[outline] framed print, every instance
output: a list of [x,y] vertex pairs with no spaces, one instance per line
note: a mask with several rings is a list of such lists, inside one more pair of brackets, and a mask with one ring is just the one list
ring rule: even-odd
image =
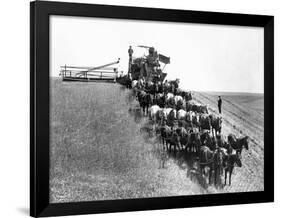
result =
[[51,216],[176,208],[269,202],[274,201],[274,86],[273,16],[131,7],[36,1],[30,3],[30,92],[31,98],[30,143],[30,216]]

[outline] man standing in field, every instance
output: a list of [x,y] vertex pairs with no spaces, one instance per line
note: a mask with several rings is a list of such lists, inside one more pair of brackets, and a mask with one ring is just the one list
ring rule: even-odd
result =
[[221,113],[222,100],[220,96],[218,96],[218,108],[220,115]]
[[132,59],[133,51],[132,47],[130,45],[128,50],[129,58],[129,70],[127,71],[131,72]]
[[129,61],[132,62],[132,60],[133,50],[131,46],[130,45],[128,51],[129,57]]

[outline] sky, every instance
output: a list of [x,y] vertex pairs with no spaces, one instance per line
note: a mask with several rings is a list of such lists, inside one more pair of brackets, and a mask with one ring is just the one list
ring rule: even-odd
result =
[[120,57],[120,62],[117,66],[119,71],[127,72],[128,68],[128,48],[130,44],[133,48],[134,52],[133,56],[137,57],[147,54],[147,50],[136,46],[140,45],[153,46],[160,53],[166,56],[170,57],[171,63],[165,66],[164,72],[168,73],[167,79],[180,79],[180,87],[187,90],[204,91],[241,92],[260,93],[264,93],[264,32],[263,28],[257,27],[249,27],[218,25],[145,21],[141,21],[114,19],[59,16],[52,15],[50,19],[50,76],[59,76],[60,66],[64,65],[79,66],[97,66],[116,61]]

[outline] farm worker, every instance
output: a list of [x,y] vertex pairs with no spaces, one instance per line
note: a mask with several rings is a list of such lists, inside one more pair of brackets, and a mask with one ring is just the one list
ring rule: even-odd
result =
[[218,96],[218,108],[220,115],[221,113],[222,100],[220,96]]
[[131,46],[130,45],[128,50],[129,56],[129,60],[131,63],[132,59],[133,50]]
[[132,58],[133,50],[131,46],[130,45],[128,50],[129,56],[129,67],[128,71],[131,72]]

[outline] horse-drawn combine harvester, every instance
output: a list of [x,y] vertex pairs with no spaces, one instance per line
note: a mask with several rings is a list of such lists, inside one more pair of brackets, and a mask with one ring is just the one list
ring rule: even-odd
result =
[[126,75],[118,76],[118,69],[111,66],[119,63],[120,59],[118,61],[95,67],[61,66],[60,74],[63,81],[105,81],[116,82],[127,87],[133,89],[144,115],[149,115],[150,120],[154,123],[154,130],[159,130],[158,133],[162,139],[163,149],[171,150],[172,146],[174,151],[179,150],[184,150],[195,153],[199,161],[200,169],[210,168],[209,180],[210,182],[213,170],[216,184],[216,178],[221,176],[223,168],[225,172],[225,185],[228,172],[229,174],[229,184],[231,184],[231,176],[234,166],[242,166],[241,158],[242,148],[248,149],[248,136],[237,138],[231,133],[226,141],[221,134],[222,124],[222,119],[221,115],[209,113],[206,105],[199,104],[194,101],[191,92],[183,90],[179,88],[179,79],[169,81],[165,80],[167,73],[162,72],[167,64],[170,64],[170,58],[157,52],[154,47],[140,45],[138,48],[145,48],[149,53],[140,57],[133,57],[134,52],[131,45],[128,50],[129,57],[128,66],[128,72]]
[[128,51],[129,55],[128,75],[116,79],[119,83],[127,86],[128,88],[132,88],[140,105],[143,115],[147,115],[152,126],[151,130],[160,137],[163,146],[163,150],[171,151],[171,147],[174,151],[183,151],[188,152],[196,156],[194,163],[194,170],[205,176],[207,171],[209,184],[213,178],[216,185],[221,182],[221,177],[224,171],[226,186],[227,174],[229,174],[229,185],[231,185],[231,176],[235,166],[242,167],[242,149],[249,149],[248,145],[249,137],[245,136],[238,138],[233,134],[229,134],[226,139],[221,133],[222,127],[222,118],[220,114],[214,113],[209,113],[207,105],[198,104],[198,100],[192,101],[193,97],[191,92],[183,90],[179,88],[179,79],[163,82],[168,74],[163,72],[166,65],[170,63],[170,58],[158,53],[153,47],[145,46],[137,46],[143,48],[148,49],[148,54],[137,58],[133,58],[133,49],[130,47]]
[[119,58],[117,61],[113,62],[103,65],[95,67],[75,66],[70,66],[64,65],[66,66],[61,66],[60,75],[61,76],[63,81],[87,81],[85,82],[94,81],[99,81],[116,82],[117,75],[118,73],[118,69],[111,66],[118,64],[120,60]]
[[[144,46],[139,46],[139,48],[143,48],[148,50],[148,54],[141,57],[132,58],[133,50],[130,46],[129,53],[129,65],[128,74],[123,76],[118,77],[118,67],[112,67],[120,62],[120,57],[117,61],[95,67],[79,66],[70,66],[68,65],[60,66],[60,75],[63,81],[87,81],[85,82],[94,81],[118,82],[124,85],[131,82],[133,80],[137,80],[140,78],[153,82],[158,81],[164,82],[163,81],[167,75],[163,70],[166,65],[170,63],[170,58],[157,52],[154,47]],[[164,65],[161,70],[161,64],[165,64]]]
[[[141,57],[133,59],[130,54],[130,48],[129,51],[129,72],[132,76],[132,80],[136,80],[142,77],[146,79],[146,81],[163,81],[167,75],[168,74],[163,72],[163,71],[166,65],[170,63],[170,58],[161,54],[158,54],[154,47],[151,47],[141,45],[137,47],[143,48],[148,50],[148,55]],[[161,63],[165,65],[161,68]]]
[[167,75],[168,74],[163,72],[163,71],[166,65],[170,63],[170,57],[168,57],[162,54],[158,53],[156,49],[154,47],[148,46],[139,45],[138,48],[143,48],[147,50],[148,51],[148,55],[144,55],[140,57],[133,57],[134,52],[130,45],[130,47],[128,51],[129,55],[128,72],[128,74],[124,76],[117,79],[117,82],[124,85],[129,86],[132,81],[142,79],[146,81],[147,82],[159,82],[157,81],[163,82]]

